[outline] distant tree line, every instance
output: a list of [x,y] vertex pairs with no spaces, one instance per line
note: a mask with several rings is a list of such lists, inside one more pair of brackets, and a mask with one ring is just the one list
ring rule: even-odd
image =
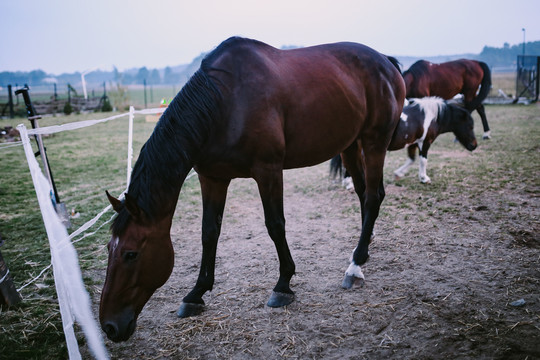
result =
[[[163,69],[149,69],[145,66],[138,69],[133,69],[121,72],[115,67],[112,71],[103,71],[99,70],[88,73],[85,77],[86,83],[94,85],[106,83],[115,83],[125,85],[143,84],[145,81],[147,85],[181,85],[186,82],[193,73],[199,67],[201,58],[199,56],[197,64],[193,64],[174,67],[166,67]],[[79,72],[56,75],[48,74],[41,70],[33,70],[35,71],[25,72],[20,71],[14,72],[0,72],[0,86],[4,87],[8,84],[22,86],[25,84],[32,86],[50,85],[54,83],[61,84],[81,84],[81,73]]]
[[[511,46],[507,43],[505,43],[502,48],[498,48],[485,46],[479,55],[478,59],[485,62],[492,67],[510,67],[516,65],[517,56],[523,54],[523,44],[520,44]],[[540,41],[536,41],[534,42],[529,42],[525,43],[525,55],[533,55],[540,56]]]
[[46,79],[48,75],[44,71],[40,70],[34,70],[30,72],[23,72],[19,71],[15,72],[0,72],[0,85],[14,84],[12,85],[18,84],[23,85],[24,83],[41,84],[45,78]]
[[[150,69],[142,66],[139,70],[120,72],[115,68],[112,72],[102,71],[95,71],[87,74],[85,77],[86,82],[90,84],[96,84],[114,82],[120,81],[124,85],[143,84],[145,80],[147,85],[173,84],[177,84],[185,82],[186,75],[181,72],[175,72],[171,67],[167,67],[161,70],[155,69]],[[67,83],[76,84],[81,82],[81,73],[77,72],[73,73],[66,73],[59,75],[50,75],[41,70],[36,70],[28,72],[0,72],[0,86],[13,85],[17,84],[21,86],[27,84],[36,86],[54,83],[64,84]]]
[[142,84],[146,81],[146,85],[153,85],[168,84],[174,85],[185,81],[183,74],[180,72],[176,72],[169,66],[161,70],[155,69],[149,69],[146,67],[140,67],[137,71],[119,72],[115,69],[114,72],[114,80],[120,82],[125,85],[138,84]]
[[[95,71],[86,75],[85,79],[88,84],[117,83],[124,85],[143,84],[146,79],[146,85],[183,85],[198,68],[205,53],[195,58],[191,64],[174,67],[169,66],[162,69],[150,69],[143,67],[122,72],[118,71],[115,67],[112,71]],[[9,84],[21,86],[25,84],[32,86],[45,85],[49,85],[54,82],[61,84],[79,84],[81,80],[81,74],[77,72],[69,74],[65,73],[57,76],[48,74],[41,70],[34,70],[29,72],[0,72],[0,86],[4,87]],[[489,64],[492,67],[505,67],[510,68],[516,64],[517,55],[521,55],[523,51],[523,44],[519,44],[511,46],[506,42],[502,48],[498,48],[485,46],[480,54],[474,57]],[[540,41],[534,41],[525,43],[526,55],[536,55],[540,56]]]

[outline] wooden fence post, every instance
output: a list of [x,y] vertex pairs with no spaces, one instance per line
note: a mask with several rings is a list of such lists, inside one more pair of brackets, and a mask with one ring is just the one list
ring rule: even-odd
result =
[[10,119],[13,119],[14,117],[14,109],[13,102],[12,87],[9,83],[7,87],[8,89],[8,99]]

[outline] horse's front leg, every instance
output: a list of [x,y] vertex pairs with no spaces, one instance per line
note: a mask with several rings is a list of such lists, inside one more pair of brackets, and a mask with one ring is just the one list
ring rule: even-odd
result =
[[419,159],[419,172],[418,174],[420,182],[424,184],[428,184],[431,183],[431,179],[427,176],[427,162],[428,164],[427,155],[431,143],[427,141],[426,140],[420,148]]
[[202,232],[202,257],[200,271],[196,284],[192,291],[185,297],[177,313],[178,317],[187,317],[200,314],[204,308],[204,301],[202,298],[206,291],[211,291],[214,283],[214,274],[217,244],[221,229],[222,220],[229,180],[222,180],[210,178],[199,175],[201,187],[203,207]]
[[416,155],[416,150],[418,146],[416,143],[414,143],[407,147],[408,158],[404,164],[399,168],[394,171],[394,175],[396,180],[403,178],[406,174],[411,165],[414,163]]
[[271,307],[281,307],[289,304],[294,301],[294,294],[290,287],[290,281],[295,272],[295,265],[293,260],[286,239],[285,232],[285,221],[283,205],[283,177],[281,169],[271,170],[264,169],[254,170],[254,178],[257,182],[264,210],[265,222],[269,235],[275,244],[280,264],[280,275],[278,281],[268,302],[267,305]]

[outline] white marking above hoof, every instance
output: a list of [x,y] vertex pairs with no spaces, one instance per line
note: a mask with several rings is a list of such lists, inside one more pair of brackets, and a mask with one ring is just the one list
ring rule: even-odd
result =
[[351,263],[349,267],[345,273],[345,277],[342,283],[342,288],[347,289],[363,287],[365,283],[365,279],[360,266]]
[[345,273],[346,276],[351,276],[362,279],[366,279],[365,278],[360,266],[355,264],[352,261]]

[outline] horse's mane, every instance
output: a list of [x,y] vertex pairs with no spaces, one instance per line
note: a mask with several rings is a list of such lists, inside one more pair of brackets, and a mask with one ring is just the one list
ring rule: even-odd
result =
[[421,77],[428,72],[429,66],[430,63],[424,60],[419,60],[412,65],[411,65],[409,69],[404,72],[403,71],[403,76],[409,74],[415,79],[417,79]]
[[[149,219],[154,219],[163,208],[163,204],[168,204],[171,200],[171,191],[179,191],[185,177],[196,161],[200,151],[206,140],[213,122],[220,116],[219,105],[221,97],[220,92],[208,75],[205,59],[200,68],[190,79],[172,101],[161,117],[148,141],[144,144],[133,170],[130,184],[127,192],[131,198],[135,199],[139,207]],[[124,208],[119,213],[111,227],[113,234],[120,234],[126,227],[130,220],[129,212]]]
[[408,100],[410,101],[408,106],[418,106],[426,116],[431,116],[436,119],[437,118],[442,118],[447,110],[447,103],[444,99],[434,96],[429,97],[419,98],[413,98]]

